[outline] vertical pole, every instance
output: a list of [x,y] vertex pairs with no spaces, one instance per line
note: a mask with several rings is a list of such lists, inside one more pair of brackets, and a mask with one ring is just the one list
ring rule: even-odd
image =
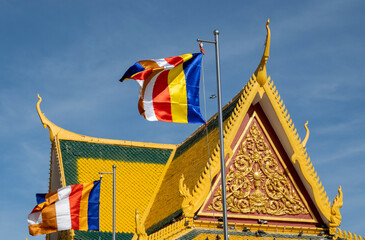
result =
[[116,165],[113,165],[113,240],[116,240],[116,234],[115,236],[116,232],[115,230],[116,222]]
[[220,31],[216,30],[214,31],[215,39],[216,62],[217,81],[217,85],[218,105],[218,121],[219,127],[220,149],[221,171],[222,198],[223,213],[223,217],[224,240],[228,240],[228,232],[227,215],[226,192],[225,169],[225,157],[224,152],[223,129],[223,119],[222,115],[221,92],[220,69],[219,46],[219,32]]

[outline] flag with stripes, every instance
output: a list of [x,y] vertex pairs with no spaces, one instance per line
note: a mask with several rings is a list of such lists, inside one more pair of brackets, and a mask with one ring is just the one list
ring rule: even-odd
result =
[[199,89],[200,73],[202,57],[202,53],[194,53],[192,54],[186,54],[174,57],[160,59],[146,60],[139,61],[129,68],[120,80],[133,79],[137,81],[140,85],[139,94],[139,101],[138,106],[140,114],[150,121],[160,121],[186,123],[205,123],[200,111],[199,102]]
[[29,233],[34,236],[35,235],[46,234],[58,231],[71,229],[88,231],[99,231],[99,225],[100,185],[101,180],[92,182],[67,186],[47,194],[36,194],[37,200],[37,205],[28,216]]

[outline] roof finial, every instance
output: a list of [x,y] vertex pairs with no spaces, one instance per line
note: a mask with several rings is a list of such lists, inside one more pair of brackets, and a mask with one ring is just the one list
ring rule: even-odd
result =
[[44,127],[45,128],[49,127],[50,140],[53,141],[55,136],[61,129],[61,128],[57,126],[48,120],[43,113],[40,108],[40,104],[42,101],[42,99],[38,93],[38,99],[39,99],[37,103],[37,111],[41,121]]
[[267,34],[265,48],[262,58],[258,67],[255,72],[256,77],[256,81],[262,86],[267,82],[267,79],[266,64],[269,57],[270,45],[270,41],[271,35],[269,25],[269,19],[268,19],[266,24]]
[[42,101],[42,99],[39,94],[37,96],[39,100],[38,101],[36,107],[37,105],[37,111],[42,123],[45,129],[48,125],[48,123],[47,125],[48,120],[44,115],[40,109],[40,104]]

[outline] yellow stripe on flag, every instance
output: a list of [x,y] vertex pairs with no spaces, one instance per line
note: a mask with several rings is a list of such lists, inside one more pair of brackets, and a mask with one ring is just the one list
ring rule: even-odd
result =
[[89,196],[90,192],[94,185],[94,183],[92,182],[90,183],[85,183],[83,187],[82,194],[80,202],[79,222],[79,230],[84,230],[84,231],[88,230],[88,204]]
[[[171,108],[172,122],[188,123],[187,114],[187,101],[186,82],[185,75],[183,69],[183,63],[174,68],[169,71],[168,78],[168,85],[170,94]],[[183,55],[181,57],[188,55],[189,54]]]
[[185,54],[178,56],[182,58],[183,58],[184,63],[185,62],[192,58],[193,55],[190,53],[189,54]]

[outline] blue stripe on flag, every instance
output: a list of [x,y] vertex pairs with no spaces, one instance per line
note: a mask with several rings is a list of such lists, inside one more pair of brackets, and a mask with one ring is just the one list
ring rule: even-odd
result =
[[141,72],[145,70],[145,69],[140,63],[136,62],[135,64],[128,69],[120,80],[121,81],[123,81],[129,78],[133,75],[139,72]]
[[36,195],[37,205],[42,203],[46,201],[45,198],[46,194],[44,193],[37,193]]
[[99,181],[94,181],[94,186],[92,190],[90,192],[88,202],[88,230],[91,231],[99,231],[99,216],[100,196],[100,188],[101,180],[97,180]]
[[201,53],[194,53],[191,59],[183,63],[183,67],[186,81],[187,101],[188,105],[188,123],[206,123],[202,116],[200,112],[199,101],[199,88],[200,74],[202,55]]

